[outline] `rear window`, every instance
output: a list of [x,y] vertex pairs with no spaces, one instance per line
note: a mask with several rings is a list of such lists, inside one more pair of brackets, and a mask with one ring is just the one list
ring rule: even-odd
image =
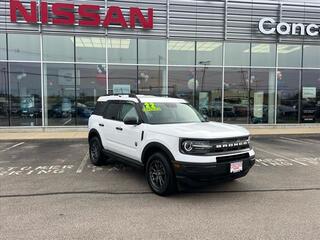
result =
[[95,109],[93,113],[94,115],[103,116],[104,110],[106,106],[106,102],[97,102]]
[[121,104],[113,102],[111,102],[111,104],[110,102],[104,112],[103,117],[110,120],[114,120],[118,121],[119,119],[119,112],[121,105]]

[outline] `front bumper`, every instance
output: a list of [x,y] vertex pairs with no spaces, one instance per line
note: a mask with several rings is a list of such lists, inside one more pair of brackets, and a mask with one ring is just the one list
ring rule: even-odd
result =
[[[245,176],[249,171],[255,163],[255,155],[244,158],[234,159],[230,160],[232,161],[227,161],[219,163],[190,163],[175,161],[174,166],[175,171],[177,180],[184,183],[191,185],[198,183],[205,183],[217,181],[222,180],[229,180],[239,178]],[[236,173],[230,173],[230,166],[232,162],[238,162],[243,161],[243,171]]]

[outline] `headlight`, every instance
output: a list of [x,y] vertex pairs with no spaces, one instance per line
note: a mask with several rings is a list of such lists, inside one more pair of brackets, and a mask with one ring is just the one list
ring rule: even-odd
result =
[[181,142],[181,149],[183,153],[190,154],[202,154],[209,153],[213,146],[209,141],[205,141],[189,140],[185,140]]

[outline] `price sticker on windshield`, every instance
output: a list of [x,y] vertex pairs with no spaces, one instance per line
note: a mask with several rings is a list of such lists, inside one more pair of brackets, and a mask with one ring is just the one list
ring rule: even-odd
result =
[[146,112],[156,112],[161,111],[161,108],[157,106],[156,105],[155,103],[151,103],[145,102],[147,103],[144,103],[143,111]]

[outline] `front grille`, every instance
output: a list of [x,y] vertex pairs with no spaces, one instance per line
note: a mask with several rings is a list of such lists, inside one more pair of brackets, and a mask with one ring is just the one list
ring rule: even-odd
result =
[[210,153],[221,153],[235,151],[242,150],[250,148],[249,142],[249,138],[247,137],[241,137],[237,138],[223,139],[218,140],[214,140],[210,141],[210,145],[211,143],[213,147],[212,148],[210,151]]
[[250,157],[249,153],[243,153],[245,154],[240,154],[228,156],[222,157],[217,157],[217,163],[222,163],[234,161],[239,160],[246,159]]

